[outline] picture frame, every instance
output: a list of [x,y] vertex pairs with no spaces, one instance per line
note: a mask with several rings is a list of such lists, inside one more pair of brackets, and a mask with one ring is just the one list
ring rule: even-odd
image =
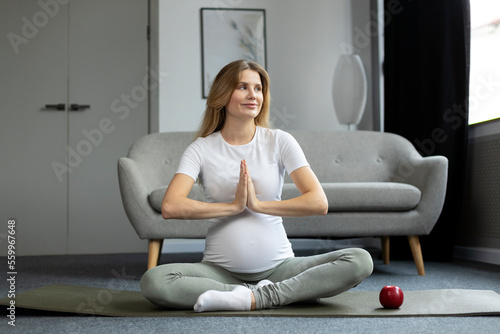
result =
[[221,8],[200,8],[201,39],[202,77],[202,98],[207,98],[210,87],[213,80],[219,71],[227,64],[235,60],[244,59],[256,62],[267,70],[266,29],[266,22],[265,9]]

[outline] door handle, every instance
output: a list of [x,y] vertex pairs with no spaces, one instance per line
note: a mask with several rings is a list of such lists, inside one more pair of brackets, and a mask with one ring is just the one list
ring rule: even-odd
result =
[[75,104],[71,104],[70,106],[70,110],[73,111],[79,111],[81,110],[90,108],[90,105],[83,105]]
[[61,103],[57,104],[49,104],[45,105],[45,109],[54,109],[58,110],[63,111],[65,110],[66,106],[64,103]]

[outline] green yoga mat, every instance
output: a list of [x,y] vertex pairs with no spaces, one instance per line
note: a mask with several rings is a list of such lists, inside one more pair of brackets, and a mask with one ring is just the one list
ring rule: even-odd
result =
[[[191,310],[172,310],[159,308],[148,301],[138,291],[126,291],[101,288],[67,285],[50,285],[17,294],[15,300],[15,308],[108,316],[148,317],[224,316],[315,317],[401,317],[424,316],[460,316],[483,315],[500,315],[500,295],[492,291],[451,289],[439,290],[405,291],[405,301],[401,308],[392,310],[381,308],[378,299],[378,291],[349,291],[334,297],[322,299],[317,303],[302,305],[297,304],[273,309],[243,312],[214,312],[196,313]],[[6,297],[0,300],[1,305],[10,305],[10,299]]]

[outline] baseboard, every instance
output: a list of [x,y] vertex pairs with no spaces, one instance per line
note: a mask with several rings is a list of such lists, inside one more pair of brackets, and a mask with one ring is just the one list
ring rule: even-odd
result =
[[500,249],[491,248],[475,247],[455,246],[454,254],[454,258],[458,259],[474,261],[500,265]]
[[[343,239],[339,240],[321,239],[290,239],[293,249],[297,251],[302,250],[311,250],[320,252],[329,251],[341,248],[351,247],[372,248],[380,248],[380,240],[377,238],[355,238],[353,239]],[[205,245],[205,239],[169,239],[164,241],[162,253],[199,253],[203,252]]]

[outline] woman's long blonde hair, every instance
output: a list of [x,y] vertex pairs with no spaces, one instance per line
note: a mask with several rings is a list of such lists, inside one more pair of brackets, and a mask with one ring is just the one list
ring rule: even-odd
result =
[[263,101],[261,111],[254,120],[255,124],[259,126],[269,128],[270,88],[269,90],[270,79],[268,74],[265,69],[258,64],[252,61],[238,60],[230,63],[220,70],[213,82],[207,100],[203,120],[197,134],[197,137],[205,137],[216,131],[220,131],[225,123],[226,115],[225,107],[229,102],[234,90],[239,83],[241,72],[247,69],[255,71],[259,74],[262,85]]

